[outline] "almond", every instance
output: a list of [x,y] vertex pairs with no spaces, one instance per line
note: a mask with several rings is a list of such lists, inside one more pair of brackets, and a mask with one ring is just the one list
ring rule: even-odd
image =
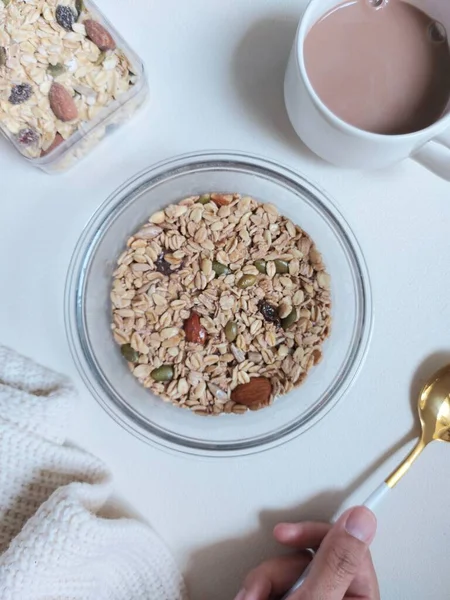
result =
[[57,133],[52,143],[47,149],[48,150],[42,150],[41,153],[41,157],[47,156],[50,153],[55,149],[62,143],[64,142],[64,138],[58,133]]
[[88,19],[83,23],[85,27],[87,36],[101,51],[105,52],[109,50],[113,50],[116,48],[116,44],[114,40],[108,31],[100,24],[92,19]]
[[233,195],[229,194],[230,195],[218,194],[211,194],[211,200],[219,207],[228,205],[232,202],[233,198]]
[[57,119],[66,122],[75,120],[78,116],[78,110],[72,97],[65,87],[58,83],[53,83],[50,89],[49,98],[50,106]]
[[255,378],[252,378],[249,383],[239,385],[231,392],[231,400],[238,404],[246,406],[251,410],[257,410],[265,407],[269,405],[272,391],[272,386],[270,380],[264,377],[259,377]]
[[194,343],[198,343],[204,345],[206,341],[207,334],[205,328],[201,325],[200,321],[200,317],[197,313],[193,311],[185,322],[184,325],[184,329],[186,337],[186,341]]

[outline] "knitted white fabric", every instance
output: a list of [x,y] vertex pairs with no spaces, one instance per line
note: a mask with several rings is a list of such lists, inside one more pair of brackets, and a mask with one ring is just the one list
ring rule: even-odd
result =
[[0,600],[186,600],[183,581],[164,545],[148,527],[134,520],[100,518],[97,513],[111,493],[111,475],[101,461],[75,448],[64,445],[64,430],[76,395],[69,381],[0,345]]

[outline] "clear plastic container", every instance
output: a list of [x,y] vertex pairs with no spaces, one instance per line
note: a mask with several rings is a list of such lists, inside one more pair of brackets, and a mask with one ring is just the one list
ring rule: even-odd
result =
[[[91,0],[45,0],[43,7],[13,1],[5,6],[0,0],[0,131],[7,138],[29,163],[49,173],[64,171],[82,158],[108,134],[133,115],[146,99],[148,90],[143,63]],[[56,21],[56,8],[62,5],[73,11],[75,30],[87,20],[93,20],[109,33],[115,43],[116,48],[103,50],[85,33],[66,29]],[[73,97],[77,107],[79,118],[71,122],[59,121],[51,110],[47,89],[54,83],[60,83]],[[20,113],[27,101],[12,105],[9,100],[13,86],[23,83],[31,84],[34,96],[33,105],[25,110],[34,112],[29,117]],[[109,80],[105,84],[95,83],[90,89],[83,71],[86,67],[86,53],[93,59],[98,55],[95,63],[97,78],[105,77]],[[53,135],[54,127],[65,139],[49,153],[43,145],[45,136]],[[17,77],[18,70],[10,67],[17,58],[26,75],[25,81]],[[25,17],[26,24],[19,28],[19,39],[11,26],[16,16],[19,22]],[[68,59],[67,54],[70,50],[70,43],[74,48],[74,59]],[[64,60],[55,66],[59,49]],[[32,71],[36,69],[48,68],[44,74]],[[53,74],[57,68],[65,70],[59,75]],[[89,81],[94,82],[94,75],[88,72]],[[49,39],[45,37],[50,30],[53,37]],[[39,17],[33,10],[42,11]],[[121,90],[127,83],[129,89]],[[39,141],[34,141],[34,131]],[[88,59],[88,67],[92,66]]]
[[[140,439],[183,452],[214,456],[234,455],[258,452],[288,441],[315,424],[335,405],[348,389],[360,368],[370,340],[372,321],[372,305],[370,283],[363,256],[351,229],[328,197],[322,191],[293,171],[268,160],[237,153],[212,152],[183,156],[150,168],[128,181],[101,206],[89,222],[76,247],[67,278],[65,317],[69,344],[80,373],[93,395],[114,419]],[[201,418],[188,411],[164,402],[142,386],[129,370],[112,335],[110,295],[113,271],[129,236],[154,212],[187,196],[205,193],[214,190],[250,195],[260,201],[274,203],[282,213],[309,233],[323,255],[331,280],[333,324],[330,337],[323,346],[323,361],[311,370],[303,384],[275,401],[271,407],[241,415],[221,415],[217,417]]]

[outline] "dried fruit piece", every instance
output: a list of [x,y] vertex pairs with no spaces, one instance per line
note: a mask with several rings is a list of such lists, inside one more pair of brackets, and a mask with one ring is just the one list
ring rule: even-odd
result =
[[231,393],[231,400],[239,404],[246,406],[251,410],[257,410],[265,407],[269,405],[272,392],[272,386],[270,380],[264,377],[259,377],[255,378],[252,378],[249,383],[238,385]]
[[49,97],[50,106],[56,118],[64,122],[73,121],[78,117],[78,110],[72,97],[65,87],[58,83],[54,82],[50,88]]
[[186,337],[186,341],[200,344],[204,345],[206,343],[207,333],[205,329],[201,324],[200,320],[200,316],[194,311],[192,311],[188,319],[184,323],[184,329]]
[[18,142],[25,146],[31,146],[39,142],[39,136],[37,132],[31,128],[24,128],[18,132],[17,137]]
[[255,275],[248,274],[244,274],[239,280],[236,285],[240,289],[246,289],[253,286],[256,282],[257,278]]
[[41,154],[41,158],[49,154],[55,149],[62,143],[64,142],[64,138],[58,133],[57,133],[52,143],[46,150],[42,150]]
[[58,5],[55,12],[56,22],[67,31],[73,31],[73,26],[76,20],[76,16],[73,11],[69,6]]
[[297,320],[298,314],[297,316],[297,311],[294,307],[289,314],[289,315],[284,318],[281,319],[281,325],[283,329],[285,331],[291,327]]
[[139,352],[133,349],[131,345],[129,344],[125,344],[121,346],[121,352],[125,359],[129,362],[133,363],[137,363],[139,359]]
[[163,365],[158,368],[153,370],[150,374],[154,381],[161,382],[167,382],[172,380],[174,376],[174,370],[172,365]]
[[225,335],[228,342],[234,342],[237,337],[238,333],[238,326],[236,322],[232,321],[228,321],[228,322],[225,327]]
[[47,72],[53,77],[57,77],[62,74],[66,72],[66,67],[61,63],[56,63],[58,64],[54,65],[49,64],[47,68]]
[[203,194],[205,195],[201,195],[200,197],[197,201],[197,203],[199,203],[203,205],[208,204],[211,200],[210,194]]
[[105,52],[109,50],[113,50],[116,48],[116,44],[114,40],[108,31],[99,23],[91,19],[89,19],[83,22],[86,29],[86,35],[100,50]]
[[10,95],[8,99],[9,102],[14,105],[18,105],[23,103],[27,101],[31,96],[33,92],[31,85],[27,83],[19,84],[12,87]]
[[279,259],[278,259],[274,261],[276,269],[276,273],[281,274],[285,274],[289,272],[289,263],[286,261]]
[[233,195],[229,194],[230,195],[218,194],[215,193],[210,195],[211,200],[215,203],[218,207],[225,206],[231,203],[233,199]]
[[230,274],[230,269],[226,266],[216,261],[213,261],[212,265],[212,269],[216,274],[217,276],[226,275]]
[[254,265],[261,274],[266,274],[266,261],[262,259],[254,261]]
[[158,257],[155,263],[156,270],[161,273],[165,275],[169,276],[172,272],[171,266],[169,262],[165,260],[164,253],[161,253]]
[[258,308],[264,318],[267,322],[271,322],[277,325],[281,324],[280,323],[280,319],[276,308],[265,300],[260,300],[258,303]]
[[6,49],[2,46],[0,46],[0,67],[5,66],[7,61],[7,56]]

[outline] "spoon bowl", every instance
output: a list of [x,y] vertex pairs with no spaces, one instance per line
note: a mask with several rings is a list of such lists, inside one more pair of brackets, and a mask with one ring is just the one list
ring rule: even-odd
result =
[[441,441],[450,442],[450,365],[438,371],[422,390],[418,405],[419,414],[422,427],[422,437],[427,444],[433,441]]

